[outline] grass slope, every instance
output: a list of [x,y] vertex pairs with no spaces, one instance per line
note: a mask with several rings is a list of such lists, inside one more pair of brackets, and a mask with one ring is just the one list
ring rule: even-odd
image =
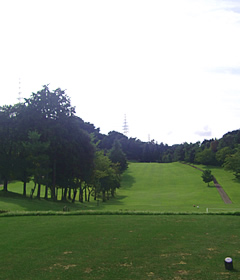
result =
[[[240,279],[240,265],[238,260],[240,256],[239,241],[240,236],[239,223],[239,217],[229,216],[211,216],[199,215],[185,216],[177,215],[171,216],[164,215],[160,216],[78,216],[24,217],[0,218],[1,225],[0,230],[1,237],[0,242],[0,261],[1,279],[15,280],[42,279],[80,279],[85,280],[89,279],[109,280],[136,279],[140,280],[151,279],[161,280],[176,279],[203,279],[207,280],[218,279]],[[228,256],[232,257],[235,270],[230,272],[224,269],[224,259]]]
[[[225,171],[221,168],[212,168],[213,173],[234,203],[229,205],[224,204],[218,192],[212,183],[209,188],[202,180],[200,171],[189,166],[179,163],[160,164],[156,163],[130,163],[128,170],[123,174],[122,187],[117,192],[116,198],[110,200],[106,203],[101,203],[97,206],[97,202],[93,200],[89,203],[68,203],[69,210],[104,210],[111,211],[124,210],[146,211],[177,212],[205,212],[207,207],[212,211],[233,210],[240,210],[240,183],[234,180],[234,176],[230,173]],[[66,203],[32,199],[25,199],[18,195],[22,193],[22,183],[17,182],[9,184],[9,191],[14,192],[16,195],[6,195],[0,191],[0,210],[17,211],[49,211],[47,210],[61,211]],[[29,183],[27,192],[28,194],[33,186]],[[44,196],[44,190],[42,190],[42,196]],[[205,168],[203,165],[199,167]],[[193,206],[199,206],[199,208]]]
[[194,209],[193,205],[198,205],[205,211],[207,205],[222,205],[222,201],[215,187],[207,188],[205,183],[201,180],[201,173],[197,170],[185,165],[178,163],[164,164],[150,163],[138,163],[136,164],[130,164],[129,168],[124,175],[123,182],[123,186],[120,193],[125,197],[123,200],[123,204],[131,208],[129,209],[142,210],[146,209],[156,211],[193,211]]

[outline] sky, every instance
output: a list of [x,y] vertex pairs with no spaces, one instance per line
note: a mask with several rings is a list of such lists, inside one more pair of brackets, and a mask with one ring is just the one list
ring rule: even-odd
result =
[[0,0],[0,73],[1,91],[0,106],[18,103],[19,91],[22,98],[29,98],[31,93],[41,90],[43,85],[49,84],[50,89],[62,88],[71,99],[72,106],[76,106],[76,114],[86,122],[92,123],[104,134],[114,130],[122,133],[125,113],[129,131],[127,135],[144,141],[152,140],[169,145],[201,141],[205,139],[220,138],[227,132],[239,129],[240,117],[240,0],[145,0],[96,0]]

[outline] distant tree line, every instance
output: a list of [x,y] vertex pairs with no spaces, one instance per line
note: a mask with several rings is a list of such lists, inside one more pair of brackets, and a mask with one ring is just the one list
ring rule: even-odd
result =
[[185,143],[169,146],[166,144],[161,143],[159,144],[153,140],[149,142],[142,142],[135,138],[128,138],[124,135],[118,132],[112,131],[108,135],[102,136],[100,144],[101,148],[106,150],[110,148],[115,140],[116,138],[121,143],[122,149],[128,159],[141,162],[150,162],[167,163],[179,161],[190,163],[192,163],[216,166],[221,166],[228,170],[233,171],[236,178],[240,178],[240,129],[227,133],[220,139],[216,139],[204,140],[203,142],[189,143],[185,142]]
[[236,177],[240,178],[240,130],[227,133],[220,139],[205,140],[201,143],[184,143],[170,146],[162,143],[158,144],[155,140],[143,142],[136,138],[129,138],[123,134],[112,130],[106,135],[100,133],[100,129],[76,116],[75,108],[71,106],[70,98],[60,88],[50,92],[48,86],[44,86],[42,90],[32,94],[29,98],[20,103],[13,105],[0,106],[0,174],[4,191],[8,191],[8,182],[14,180],[23,181],[23,195],[26,196],[26,184],[32,180],[34,184],[30,197],[37,189],[37,197],[40,198],[41,189],[44,188],[46,200],[50,196],[54,201],[60,193],[62,200],[81,201],[90,201],[91,197],[105,201],[115,194],[116,189],[120,187],[121,181],[121,174],[128,168],[128,161],[147,162],[168,163],[178,161],[208,165],[222,166],[228,170],[233,171]]

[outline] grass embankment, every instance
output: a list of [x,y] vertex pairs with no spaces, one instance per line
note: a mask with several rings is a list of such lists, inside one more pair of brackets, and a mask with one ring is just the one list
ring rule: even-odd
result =
[[[15,280],[40,279],[100,279],[104,280],[113,279],[139,279],[156,279],[160,280],[175,279],[203,279],[207,280],[218,279],[240,279],[240,265],[239,260],[240,256],[239,241],[240,236],[239,223],[239,217],[229,216],[207,216],[203,215],[181,216],[107,216],[79,216],[23,217],[1,218],[0,263],[1,279]],[[233,258],[235,270],[230,272],[224,269],[224,259],[227,255]]]
[[[200,171],[184,164],[176,163],[165,164],[149,163],[130,163],[129,168],[123,175],[122,186],[117,192],[116,198],[112,199],[105,203],[100,202],[99,205],[92,199],[90,203],[85,202],[82,204],[78,202],[67,204],[71,211],[80,210],[129,211],[147,211],[170,212],[206,212],[206,207],[213,211],[240,211],[240,184],[234,180],[234,176],[230,173],[225,171],[221,168],[212,168],[213,174],[233,201],[233,204],[228,205],[224,204],[218,192],[213,183],[208,187],[202,180]],[[22,183],[17,182],[9,185],[9,191],[16,193],[9,195],[3,197],[4,193],[0,191],[0,210],[17,211],[61,211],[66,203],[41,200],[33,199],[26,199],[21,197],[22,189]],[[33,185],[28,185],[27,193],[29,193]],[[42,198],[44,195],[44,190],[42,190]],[[193,207],[194,205],[200,208]]]

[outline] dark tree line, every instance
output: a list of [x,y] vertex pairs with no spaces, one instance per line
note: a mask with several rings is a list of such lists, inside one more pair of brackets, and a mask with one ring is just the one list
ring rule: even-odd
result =
[[100,140],[99,129],[96,129],[92,124],[86,123],[80,118],[75,115],[75,108],[71,106],[70,99],[61,89],[57,89],[52,92],[49,90],[48,86],[44,86],[42,90],[34,93],[22,103],[19,103],[13,106],[4,106],[0,107],[0,173],[4,191],[8,191],[8,182],[12,180],[19,180],[23,182],[23,195],[26,196],[26,186],[29,181],[33,180],[34,186],[30,195],[31,197],[37,188],[37,197],[40,198],[41,188],[45,188],[45,198],[49,198],[49,193],[53,200],[57,200],[57,196],[60,190],[62,195],[62,200],[70,199],[74,202],[78,193],[78,201],[90,200],[91,194],[95,199],[101,196],[105,202],[105,197],[109,197],[109,192],[113,197],[115,191],[120,185],[120,175],[127,168],[126,159],[124,164],[124,156],[119,143],[118,150],[114,155],[112,162],[109,158],[116,148],[112,147],[109,156],[104,153],[99,153],[99,149],[93,139],[97,135]]
[[102,149],[110,149],[116,139],[121,143],[122,149],[128,159],[143,162],[149,162],[168,163],[178,161],[182,161],[190,163],[194,163],[217,166],[222,166],[227,170],[233,171],[236,177],[240,179],[240,130],[225,133],[221,139],[216,139],[204,140],[203,142],[187,143],[187,142],[170,146],[162,143],[158,144],[153,140],[149,142],[142,142],[135,138],[128,138],[124,135],[118,132],[112,131],[108,135],[102,136],[100,144]]

